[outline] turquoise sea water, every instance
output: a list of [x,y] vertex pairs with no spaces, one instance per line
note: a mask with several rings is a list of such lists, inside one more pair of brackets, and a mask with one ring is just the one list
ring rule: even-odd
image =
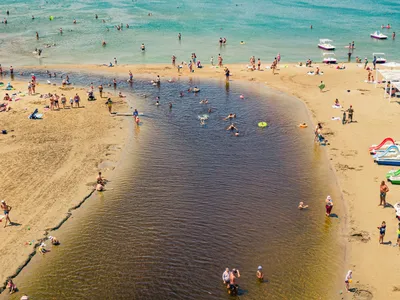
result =
[[[175,54],[179,61],[189,61],[191,52],[196,52],[198,59],[205,63],[209,62],[211,56],[223,55],[225,63],[246,62],[250,56],[254,55],[269,63],[277,53],[281,53],[283,61],[294,62],[310,58],[320,62],[323,52],[316,47],[320,38],[331,38],[337,48],[335,52],[338,59],[343,60],[347,58],[347,50],[343,47],[354,40],[357,48],[353,55],[372,58],[372,52],[385,52],[389,60],[400,60],[400,36],[394,42],[391,38],[392,31],[396,31],[400,34],[400,2],[395,0],[382,1],[366,0],[328,0],[324,1],[310,0],[299,1],[291,0],[280,1],[276,0],[232,1],[209,0],[201,1],[134,0],[130,1],[114,0],[104,1],[90,0],[60,1],[6,0],[0,2],[0,18],[8,17],[8,25],[0,24],[0,63],[7,65],[67,63],[108,63],[117,56],[119,63],[153,63],[170,62],[171,55]],[[385,41],[378,41],[370,38],[369,34],[380,29],[380,24],[392,24],[392,29],[381,29],[390,38]],[[35,48],[42,48],[44,51],[40,60],[32,53]],[[118,32],[113,26],[122,23],[131,27]],[[227,45],[220,48],[218,41],[219,37],[227,37]],[[57,43],[55,48],[44,48],[45,43]],[[141,43],[146,43],[146,52],[141,54],[140,47]],[[183,33],[181,42],[177,39],[178,32]],[[36,30],[41,37],[38,42],[35,37]],[[102,39],[108,43],[106,47],[101,46]],[[64,31],[63,35],[58,34],[61,26]],[[6,16],[6,9],[10,10],[10,15]],[[74,17],[77,21],[76,26],[72,22]],[[48,16],[54,16],[54,20],[50,21]],[[240,46],[242,39],[246,43]],[[97,12],[99,19],[94,19]]]

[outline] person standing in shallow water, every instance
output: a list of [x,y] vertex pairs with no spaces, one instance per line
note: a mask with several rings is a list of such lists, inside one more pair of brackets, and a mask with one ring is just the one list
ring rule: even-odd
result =
[[386,195],[388,191],[389,193],[389,189],[385,182],[386,181],[382,181],[380,185],[380,204],[377,206],[382,206],[385,207],[386,205]]
[[331,196],[327,196],[326,201],[326,216],[328,216],[329,217],[331,213],[333,206],[333,202],[331,198]]

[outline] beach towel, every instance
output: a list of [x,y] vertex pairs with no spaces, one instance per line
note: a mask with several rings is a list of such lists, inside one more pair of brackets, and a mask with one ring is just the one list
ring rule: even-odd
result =
[[332,117],[331,120],[336,121],[340,120],[339,121],[342,119],[339,117]]
[[332,108],[339,109],[337,108],[342,108],[342,106],[338,105],[340,106],[334,105],[332,105]]
[[38,109],[35,109],[33,113],[29,115],[29,117],[27,118],[32,119],[42,119],[43,115],[44,114],[39,114],[38,111]]

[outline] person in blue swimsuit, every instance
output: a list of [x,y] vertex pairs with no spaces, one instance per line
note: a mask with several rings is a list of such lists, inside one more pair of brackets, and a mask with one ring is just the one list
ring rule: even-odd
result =
[[378,228],[380,232],[379,241],[380,244],[383,244],[383,240],[385,235],[386,228],[386,224],[384,220],[381,225],[382,226],[376,227]]

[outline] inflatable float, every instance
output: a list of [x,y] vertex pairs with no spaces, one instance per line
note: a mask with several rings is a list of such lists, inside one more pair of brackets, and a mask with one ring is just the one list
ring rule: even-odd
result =
[[388,181],[392,183],[392,184],[399,185],[400,183],[400,176],[392,176],[388,178]]
[[301,128],[306,128],[309,126],[305,123],[301,123],[303,124],[299,124],[298,127]]
[[193,94],[194,93],[196,93],[200,92],[200,89],[195,87],[195,88],[192,89]]
[[258,127],[263,128],[267,127],[268,125],[268,123],[266,122],[259,122],[258,125]]

